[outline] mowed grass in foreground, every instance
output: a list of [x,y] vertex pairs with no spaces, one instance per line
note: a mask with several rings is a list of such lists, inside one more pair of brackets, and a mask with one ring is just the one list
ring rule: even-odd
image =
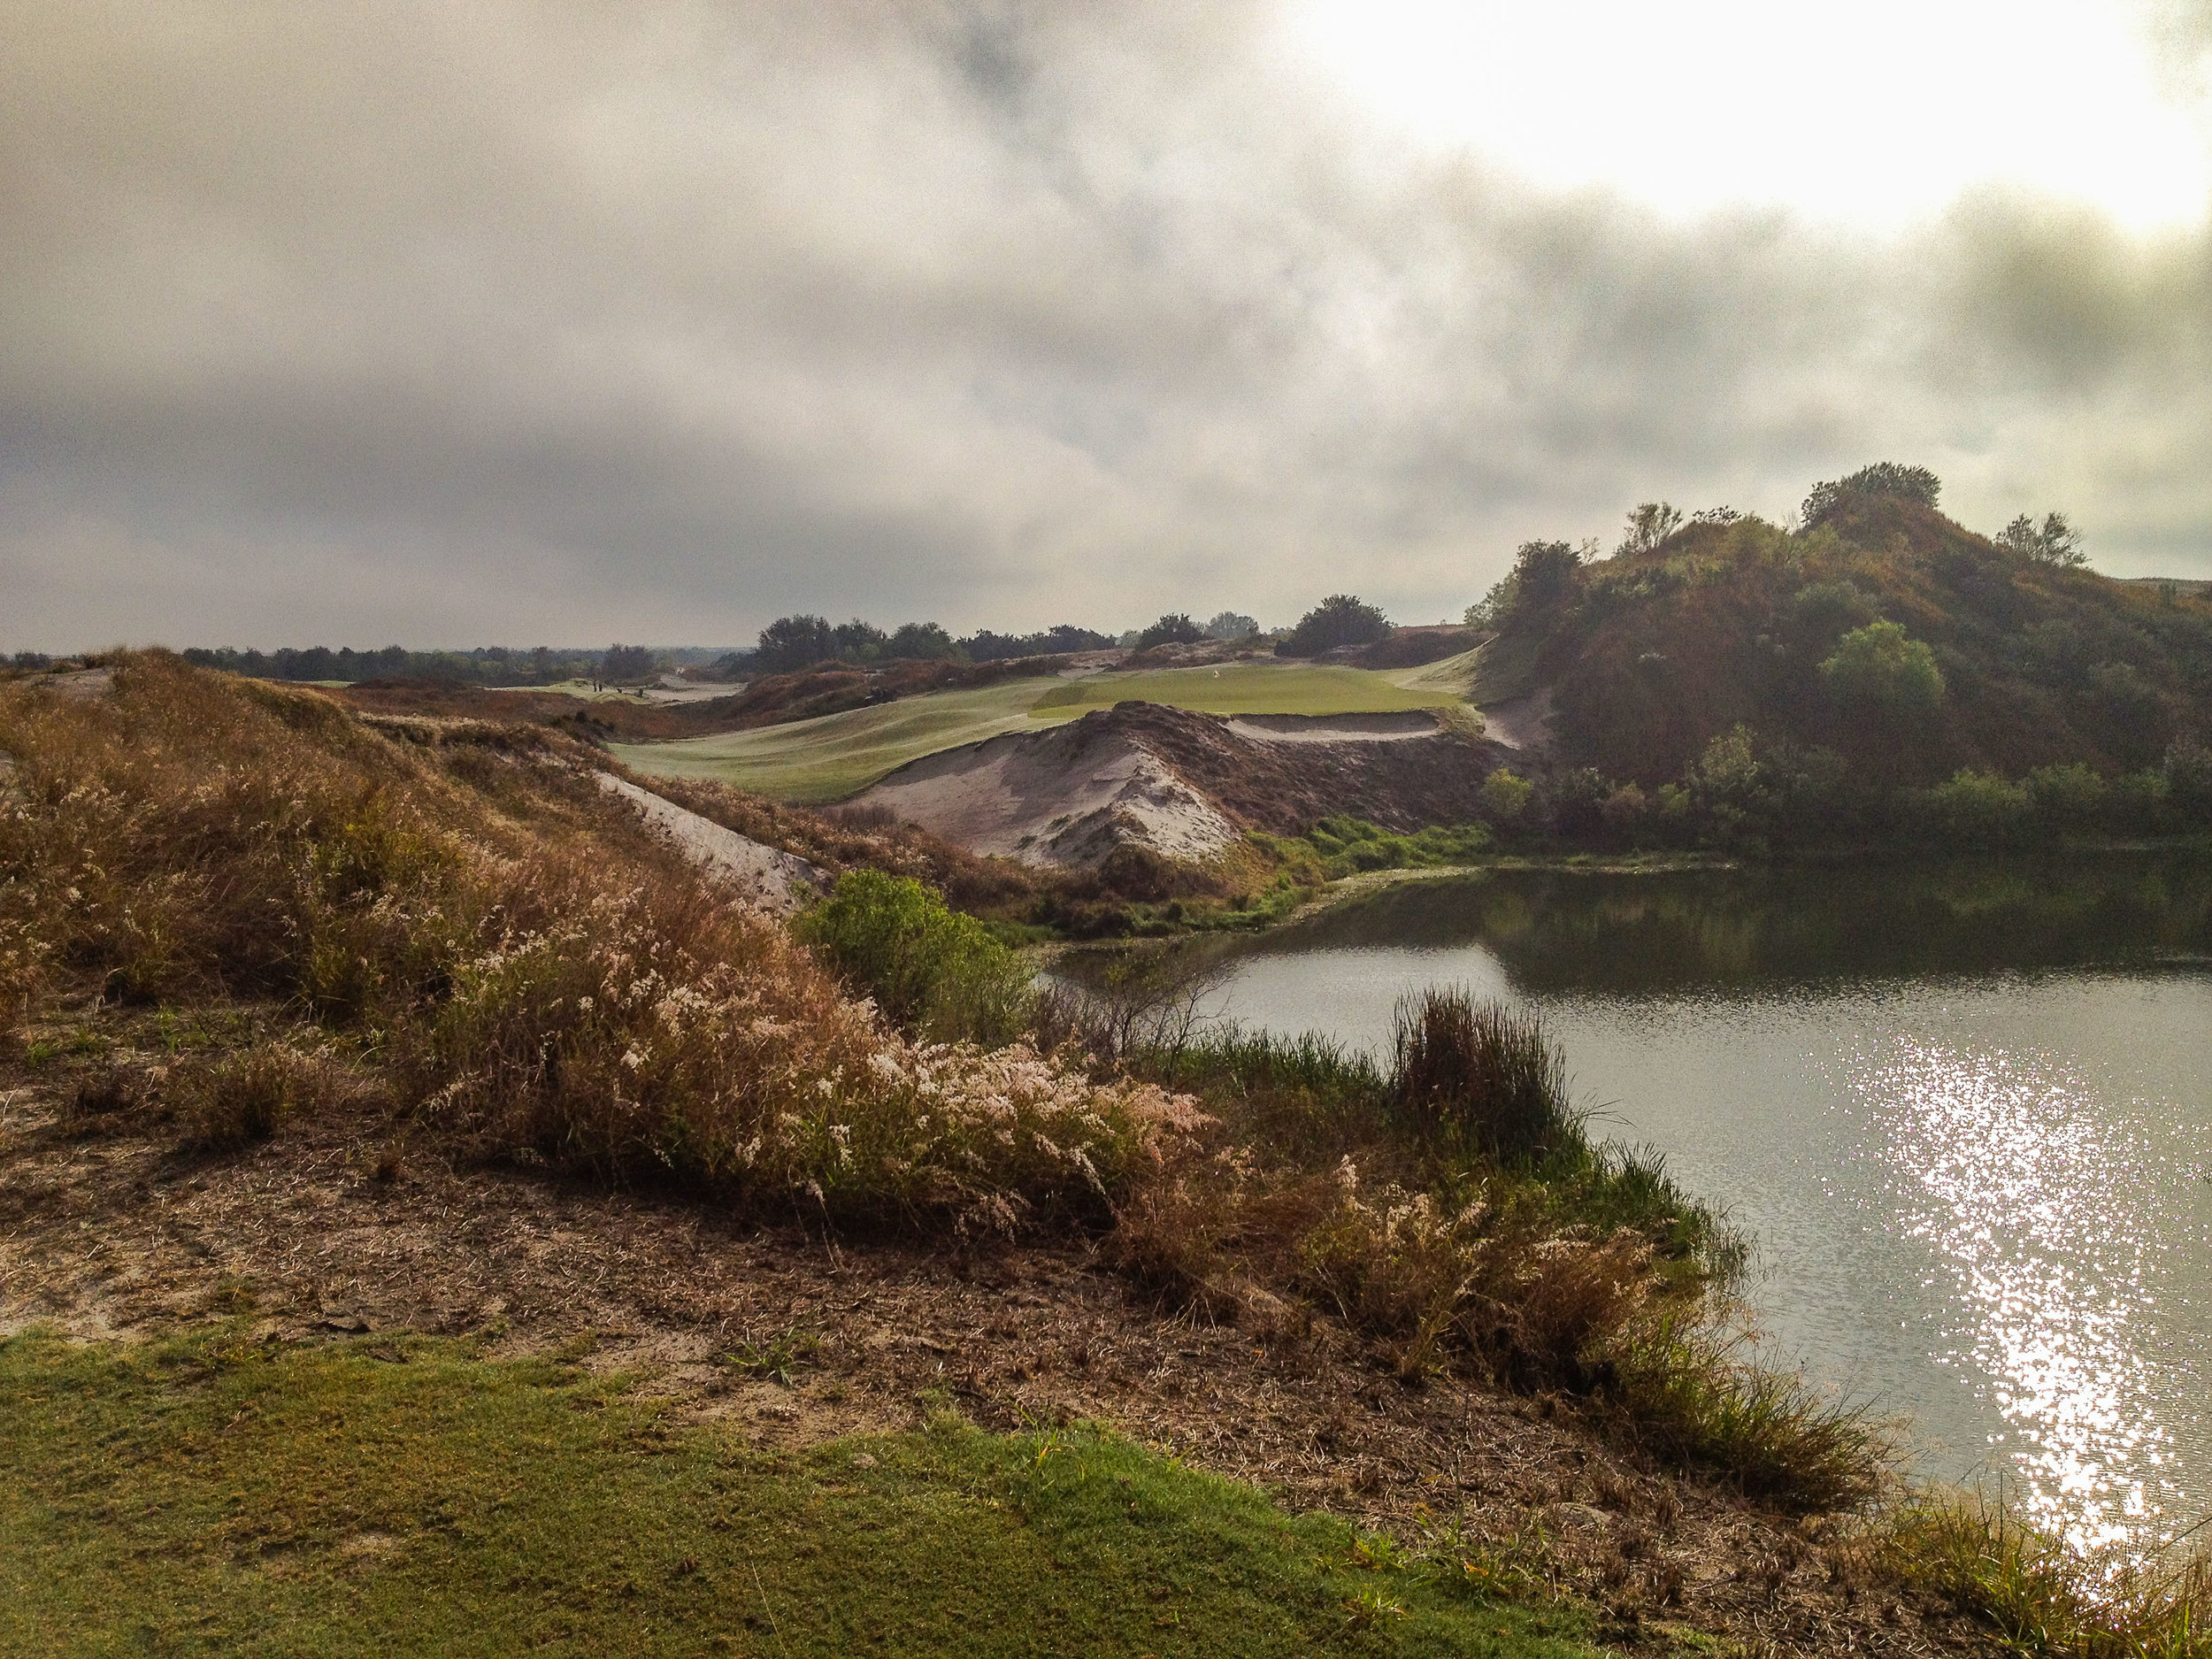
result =
[[1448,705],[1460,699],[1448,686],[1401,686],[1394,676],[1353,668],[1288,664],[1240,664],[1065,680],[1024,679],[973,690],[942,692],[783,725],[657,743],[611,745],[611,753],[640,774],[716,780],[795,804],[818,804],[848,798],[914,759],[1004,733],[1069,720],[1125,700],[1141,700],[1215,714],[1325,714],[1392,712]]
[[1415,1563],[1328,1518],[1288,1517],[1252,1490],[1194,1472],[1125,1440],[1087,1430],[994,1437],[941,1418],[932,1430],[776,1454],[749,1449],[734,1428],[681,1426],[619,1383],[555,1361],[488,1362],[455,1343],[390,1337],[268,1348],[233,1331],[150,1345],[74,1345],[35,1333],[0,1342],[0,1652],[10,1654],[507,1655],[511,1654],[1005,1655],[1590,1654],[1575,1612],[1503,1603],[1475,1593],[1456,1557]]

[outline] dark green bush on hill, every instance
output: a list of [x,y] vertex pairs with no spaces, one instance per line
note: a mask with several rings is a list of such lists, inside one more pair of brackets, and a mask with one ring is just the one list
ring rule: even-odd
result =
[[1931,712],[1941,701],[1945,684],[1932,652],[1924,642],[1909,639],[1901,625],[1880,620],[1842,635],[1833,654],[1819,664],[1820,677],[1846,710],[1870,711],[1887,718]]
[[1279,656],[1313,657],[1337,647],[1371,644],[1388,636],[1391,624],[1380,609],[1346,593],[1331,595],[1305,615],[1277,648]]
[[1208,637],[1204,629],[1186,613],[1166,613],[1141,633],[1137,642],[1140,649],[1166,643],[1195,643]]
[[1692,772],[1715,740],[1742,726],[1763,749],[1826,750],[1841,760],[1854,814],[1884,816],[1900,791],[1931,788],[1966,769],[2019,780],[2040,768],[2081,764],[2108,780],[2157,769],[2177,738],[2212,731],[2212,599],[2120,582],[2003,545],[1959,526],[1927,504],[1940,485],[1909,468],[1876,468],[1816,491],[1813,527],[1792,534],[1755,518],[1692,519],[1646,550],[1568,566],[1550,543],[1555,599],[1532,605],[1532,558],[1480,607],[1502,634],[1485,654],[1527,668],[1518,680],[1551,689],[1563,764],[1640,790],[1655,816],[1660,785],[1690,788]]
[[1842,480],[1818,483],[1807,496],[1801,509],[1802,526],[1809,531],[1832,519],[1852,498],[1890,498],[1934,509],[1940,493],[1940,480],[1929,469],[1894,463],[1878,463],[1863,468]]

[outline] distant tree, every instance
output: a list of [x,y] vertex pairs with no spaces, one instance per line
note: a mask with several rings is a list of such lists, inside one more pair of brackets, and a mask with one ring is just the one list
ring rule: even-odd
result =
[[1874,622],[1842,635],[1833,654],[1820,664],[1818,672],[1832,695],[1843,704],[1884,713],[1908,714],[1933,710],[1944,695],[1945,683],[1932,650],[1924,642],[1909,639],[1901,625],[1886,620]]
[[1549,609],[1567,594],[1589,549],[1574,548],[1563,541],[1532,541],[1523,544],[1517,550],[1512,578],[1514,586],[1513,610],[1517,614],[1526,615]]
[[1256,618],[1224,610],[1204,625],[1203,631],[1208,637],[1227,641],[1241,640],[1256,634],[1259,630]]
[[1995,539],[1998,542],[2023,558],[2062,567],[2077,568],[2087,564],[2087,557],[2081,536],[2060,512],[2047,512],[2039,525],[2027,514],[2016,516]]
[[766,673],[796,672],[836,656],[835,634],[825,617],[801,614],[779,618],[760,632],[755,662],[757,671]]
[[1035,654],[1061,654],[1110,649],[1115,642],[1112,637],[1094,631],[1062,623],[1032,638],[1039,648]]
[[941,626],[934,622],[902,624],[880,646],[880,656],[887,659],[938,660],[956,658],[963,655],[959,646]]
[[1028,635],[1012,636],[983,630],[958,642],[970,659],[979,662],[1032,656],[1056,655],[1108,649],[1115,644],[1114,637],[1065,623]]
[[1288,657],[1313,657],[1335,647],[1371,643],[1389,635],[1391,625],[1382,610],[1346,593],[1330,595],[1303,617],[1289,634],[1277,645],[1278,654]]
[[1615,550],[1617,556],[1646,554],[1654,551],[1684,525],[1683,511],[1663,501],[1640,503],[1628,516],[1624,537]]
[[833,656],[841,661],[857,663],[872,662],[883,655],[888,636],[880,629],[857,617],[832,629]]
[[1140,634],[1138,642],[1139,649],[1170,643],[1194,643],[1207,637],[1204,630],[1186,613],[1166,613]]
[[618,684],[645,680],[652,677],[658,670],[658,664],[653,653],[646,647],[617,643],[610,648],[600,664],[599,677],[605,681]]
[[1804,501],[1801,513],[1803,528],[1809,530],[1828,520],[1849,500],[1884,497],[1908,501],[1932,509],[1937,504],[1941,487],[1939,479],[1927,468],[1886,462],[1869,465],[1842,480],[1817,483]]

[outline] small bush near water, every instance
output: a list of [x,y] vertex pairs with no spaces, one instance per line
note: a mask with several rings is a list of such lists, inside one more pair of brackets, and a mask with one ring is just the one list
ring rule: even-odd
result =
[[1523,1159],[1581,1137],[1579,1125],[1570,1102],[1565,1056],[1536,1018],[1494,1002],[1477,1003],[1464,990],[1433,987],[1402,1001],[1396,1013],[1394,1093],[1405,1117],[1429,1138],[1507,1159]]
[[[1173,1041],[1124,1041],[1118,1053],[1131,1072],[1198,1095],[1221,1119],[1222,1152],[1138,1187],[1109,1244],[1125,1271],[1202,1313],[1266,1324],[1283,1318],[1288,1296],[1319,1302],[1370,1338],[1408,1383],[1463,1359],[1512,1387],[1579,1394],[1594,1417],[1664,1462],[1704,1470],[1778,1506],[1815,1511],[1858,1502],[1877,1487],[1884,1454],[1877,1433],[1855,1411],[1819,1400],[1799,1380],[1736,1363],[1718,1329],[1714,1293],[1740,1269],[1744,1245],[1716,1216],[1681,1194],[1655,1157],[1591,1144],[1570,1101],[1563,1057],[1537,1019],[1442,987],[1406,1003],[1389,1067],[1321,1039],[1166,1025]],[[1147,1030],[1144,1019],[1123,1018],[1118,1033]]]

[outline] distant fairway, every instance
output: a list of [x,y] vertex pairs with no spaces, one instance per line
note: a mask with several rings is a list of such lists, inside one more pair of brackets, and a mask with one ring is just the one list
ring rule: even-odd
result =
[[610,745],[611,753],[641,774],[718,780],[789,803],[811,805],[845,799],[913,759],[1005,733],[1065,721],[1131,698],[1215,714],[1337,714],[1394,712],[1447,704],[1459,700],[1448,687],[1400,685],[1414,670],[1384,673],[1349,668],[1295,664],[1230,664],[1219,667],[1100,675],[1080,680],[1017,680],[978,689],[938,693],[779,726],[664,742]]
[[1032,729],[1029,708],[1058,682],[1028,678],[975,689],[942,692],[791,723],[658,743],[609,745],[611,753],[641,774],[718,780],[789,803],[809,805],[843,799],[912,759],[945,749],[973,742],[1011,730]]
[[1444,705],[1459,700],[1444,687],[1411,687],[1397,683],[1397,676],[1349,667],[1291,664],[1233,663],[1218,666],[1099,675],[1056,685],[1035,703],[1032,718],[1044,718],[1105,707],[1123,700],[1139,700],[1213,714],[1316,715],[1397,712]]

